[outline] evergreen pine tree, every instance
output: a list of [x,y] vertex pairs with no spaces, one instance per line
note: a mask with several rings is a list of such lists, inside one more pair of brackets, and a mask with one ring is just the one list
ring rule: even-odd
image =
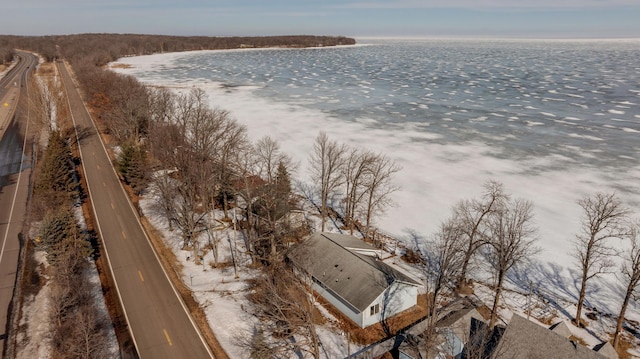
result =
[[68,263],[70,258],[74,264],[88,257],[92,254],[91,245],[86,235],[78,225],[72,211],[64,208],[61,210],[48,212],[44,218],[40,232],[39,246],[47,252],[47,259],[51,264],[56,265],[60,262]]
[[78,188],[73,157],[70,146],[62,136],[59,131],[51,131],[48,144],[41,161],[38,177],[35,186],[35,192],[47,203],[53,208],[61,206],[66,203],[70,203],[78,194]]
[[122,146],[122,152],[121,152],[117,162],[117,169],[123,177],[125,183],[129,184],[136,194],[140,194],[149,182],[146,150],[143,146],[130,143],[128,143]]
[[289,212],[290,208],[291,184],[290,176],[285,164],[281,160],[278,164],[276,178],[275,189],[274,193],[275,199],[274,218],[278,219],[285,215]]

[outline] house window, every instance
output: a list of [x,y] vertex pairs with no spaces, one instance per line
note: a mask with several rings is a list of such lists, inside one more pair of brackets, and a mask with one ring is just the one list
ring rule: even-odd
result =
[[380,312],[380,306],[379,304],[375,304],[375,305],[370,307],[370,316],[372,316]]

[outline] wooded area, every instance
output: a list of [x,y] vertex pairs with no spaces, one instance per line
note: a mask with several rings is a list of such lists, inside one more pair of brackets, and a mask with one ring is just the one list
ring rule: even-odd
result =
[[201,50],[248,48],[283,47],[318,47],[356,44],[354,39],[346,37],[300,35],[284,36],[242,37],[173,36],[130,34],[78,34],[72,35],[26,36],[0,35],[0,61],[10,61],[13,55],[14,49],[30,50],[39,54],[47,61],[52,61],[58,58],[63,58],[75,64],[88,63],[97,66],[103,66],[124,56],[145,55],[156,53]]
[[[231,220],[229,209],[241,207],[243,211],[237,222],[247,238],[254,264],[282,265],[281,253],[292,239],[284,218],[296,204],[292,194],[290,172],[293,166],[289,157],[280,152],[278,143],[266,137],[251,144],[244,128],[224,110],[210,108],[204,92],[197,90],[181,96],[162,89],[148,89],[132,77],[119,75],[101,66],[123,56],[168,51],[274,46],[291,47],[324,46],[354,43],[353,39],[309,36],[243,38],[170,37],[166,36],[88,34],[83,35],[32,37],[0,36],[0,53],[4,64],[12,59],[15,48],[31,50],[44,56],[49,62],[63,59],[71,64],[90,108],[100,128],[120,150],[115,164],[124,182],[138,195],[148,190],[150,184],[158,193],[158,201],[170,224],[181,233],[185,249],[198,248],[199,233],[207,232],[217,265],[217,241],[210,233],[217,224],[210,212],[215,208],[224,210],[226,220]],[[47,319],[52,328],[51,355],[58,357],[103,358],[110,349],[103,331],[110,328],[109,319],[94,307],[93,294],[85,289],[86,271],[94,249],[98,247],[92,234],[81,227],[76,216],[78,205],[87,198],[81,188],[76,167],[79,163],[72,153],[75,136],[74,128],[70,125],[67,103],[52,65],[42,66],[29,84],[31,90],[29,107],[35,124],[47,139],[40,142],[47,145],[39,150],[31,210],[33,222],[37,228],[36,246],[45,252],[50,266],[49,300],[52,308]],[[242,208],[237,198],[244,198]]]

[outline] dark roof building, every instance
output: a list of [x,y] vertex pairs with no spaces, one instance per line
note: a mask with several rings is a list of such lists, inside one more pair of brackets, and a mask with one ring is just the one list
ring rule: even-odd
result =
[[420,285],[416,280],[382,262],[376,255],[378,250],[361,240],[352,236],[328,233],[315,233],[289,252],[288,257],[296,266],[311,276],[315,290],[344,314],[363,328],[390,317],[417,304],[417,289]]
[[555,332],[518,315],[514,314],[493,353],[491,358],[526,359],[604,359],[608,357],[577,343]]

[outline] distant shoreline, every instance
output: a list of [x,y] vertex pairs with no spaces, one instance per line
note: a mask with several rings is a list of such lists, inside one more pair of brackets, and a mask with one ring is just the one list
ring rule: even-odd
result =
[[177,57],[185,54],[185,56],[204,53],[220,53],[243,52],[278,50],[286,51],[289,50],[319,50],[345,48],[351,48],[371,46],[373,44],[367,44],[355,43],[357,44],[342,45],[320,46],[299,47],[295,46],[283,46],[261,47],[232,48],[226,49],[207,49],[197,50],[175,51],[157,53],[141,55],[131,55],[122,57],[107,64],[106,67],[110,69],[118,68],[122,69],[135,68],[135,65],[123,61],[128,58],[138,57],[161,56],[173,56]]
[[399,41],[485,41],[508,42],[640,42],[640,37],[594,38],[548,37],[513,37],[465,36],[444,36],[356,36],[352,37],[358,42],[363,41],[373,40],[390,41],[394,40]]

